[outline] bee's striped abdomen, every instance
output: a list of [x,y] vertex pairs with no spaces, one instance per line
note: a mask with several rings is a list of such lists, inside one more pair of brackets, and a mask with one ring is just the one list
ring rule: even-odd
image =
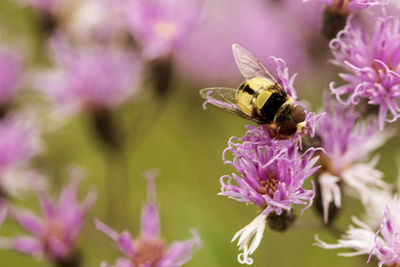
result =
[[249,83],[245,82],[240,85],[236,98],[237,98],[237,104],[239,109],[247,115],[249,116],[253,116],[254,110],[253,100],[256,93],[250,86]]
[[269,123],[273,122],[275,116],[277,112],[280,108],[286,101],[287,100],[286,96],[282,94],[279,92],[274,92],[268,99],[265,103],[261,109],[261,113],[262,117],[267,121],[264,122]]

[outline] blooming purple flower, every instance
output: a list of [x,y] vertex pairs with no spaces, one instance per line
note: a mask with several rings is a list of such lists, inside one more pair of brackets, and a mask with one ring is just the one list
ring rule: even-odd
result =
[[[193,237],[185,241],[173,242],[168,249],[165,241],[161,239],[159,234],[160,230],[160,226],[158,208],[156,204],[155,182],[156,172],[150,172],[146,173],[148,193],[148,200],[142,212],[141,225],[141,234],[135,241],[129,232],[125,231],[118,233],[98,220],[95,221],[97,229],[103,232],[112,239],[119,250],[124,254],[124,258],[118,259],[114,267],[137,267],[141,266],[168,267],[176,267],[181,266],[190,260],[192,250],[201,246],[201,241],[196,231],[192,230]],[[103,262],[100,267],[109,267],[108,263]]]
[[22,67],[21,62],[21,58],[16,54],[6,50],[2,49],[0,52],[0,105],[3,105],[7,103],[13,95],[17,88],[17,84],[19,79],[21,75]]
[[[259,245],[265,226],[265,220],[270,213],[280,215],[285,211],[289,212],[294,204],[306,205],[302,212],[312,204],[315,189],[309,190],[303,188],[304,181],[319,168],[314,166],[318,159],[314,154],[317,149],[312,148],[301,154],[298,150],[298,137],[285,140],[279,140],[270,137],[267,126],[256,127],[247,125],[248,130],[245,136],[241,138],[232,137],[228,143],[228,147],[223,154],[224,163],[233,166],[240,174],[225,175],[221,177],[221,191],[218,195],[223,195],[241,202],[252,203],[262,209],[262,213],[251,223],[236,234],[233,240],[240,236],[238,245],[243,252],[237,257],[240,263],[252,264],[252,260],[248,256],[252,254]],[[233,160],[227,160],[225,155],[230,151],[233,155]],[[252,244],[248,247],[253,235],[255,235]]]
[[136,93],[138,88],[139,72],[139,67],[137,58],[131,54],[118,50],[111,49],[111,47],[98,46],[75,49],[59,36],[51,41],[53,55],[60,68],[56,71],[51,71],[39,77],[37,86],[52,100],[57,107],[69,111],[75,111],[79,109],[94,110],[111,108],[125,101]]
[[377,257],[379,261],[379,266],[397,266],[400,262],[400,249],[398,243],[398,237],[400,233],[400,201],[398,196],[393,196],[391,201],[387,203],[381,216],[381,224],[377,232],[369,225],[353,217],[353,221],[356,226],[350,226],[349,230],[339,239],[337,244],[328,244],[322,241],[316,236],[317,243],[313,244],[327,249],[345,248],[354,250],[354,252],[343,253],[339,253],[340,256],[355,256],[364,254]]
[[117,1],[111,0],[111,3],[117,5],[117,9],[121,12],[124,23],[127,29],[140,43],[143,48],[143,54],[148,58],[152,59],[165,57],[181,46],[199,18],[202,0],[184,1],[172,0],[168,1],[158,0],[123,0]]
[[303,2],[318,2],[326,5],[338,10],[346,12],[347,11],[354,11],[359,10],[373,6],[385,4],[388,0],[303,0]]
[[[384,126],[384,122],[394,122],[400,115],[400,108],[398,104],[398,100],[400,96],[400,40],[400,20],[398,16],[393,17],[371,17],[373,24],[372,31],[367,28],[359,24],[353,19],[349,21],[344,30],[339,33],[336,39],[333,39],[330,44],[334,57],[333,63],[343,67],[350,73],[343,73],[339,75],[346,83],[338,87],[333,81],[330,86],[331,90],[342,103],[358,105],[360,98],[368,100],[368,104],[379,106],[379,126],[382,130]],[[348,95],[348,100],[342,100],[342,95]],[[391,113],[392,117],[390,119],[387,113]]]
[[369,162],[365,162],[365,160],[371,152],[382,145],[393,134],[390,132],[380,132],[378,129],[378,123],[376,119],[370,118],[366,122],[358,121],[359,114],[355,113],[353,106],[347,107],[335,102],[327,97],[324,103],[324,109],[326,116],[317,124],[316,133],[321,141],[321,145],[325,152],[320,152],[320,163],[322,167],[318,175],[318,180],[321,190],[324,221],[328,222],[328,212],[330,203],[333,202],[337,208],[341,206],[341,191],[337,182],[342,181],[346,188],[357,192],[363,203],[368,202],[372,187],[387,188],[387,185],[382,181],[383,174],[374,168],[378,158],[376,158]]
[[46,191],[38,191],[38,199],[41,205],[42,211],[42,218],[30,211],[13,206],[10,207],[10,216],[32,235],[28,236],[19,236],[11,238],[0,238],[0,247],[4,249],[11,249],[39,258],[45,258],[51,261],[56,262],[68,260],[76,248],[76,241],[81,230],[87,213],[94,203],[97,195],[93,192],[88,193],[82,204],[77,201],[77,195],[79,187],[79,183],[82,177],[80,173],[73,172],[69,183],[62,191],[58,203],[52,199]]

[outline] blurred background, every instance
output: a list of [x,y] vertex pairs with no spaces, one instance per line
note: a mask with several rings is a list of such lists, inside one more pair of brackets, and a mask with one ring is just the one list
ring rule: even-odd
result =
[[[119,255],[109,238],[94,229],[93,218],[99,218],[118,231],[127,229],[137,236],[140,231],[140,213],[146,199],[146,182],[142,172],[156,168],[160,174],[157,180],[157,199],[160,210],[162,235],[168,242],[190,238],[190,228],[197,228],[204,245],[185,266],[238,266],[236,244],[229,242],[235,233],[257,216],[258,209],[217,195],[220,189],[219,178],[234,171],[230,166],[223,166],[221,157],[230,136],[242,136],[249,122],[211,107],[203,111],[199,90],[206,87],[237,87],[243,79],[236,67],[231,50],[232,43],[238,43],[248,48],[265,63],[269,56],[283,57],[291,73],[298,73],[295,84],[300,99],[308,103],[312,111],[318,111],[323,91],[328,89],[329,82],[336,79],[338,70],[329,63],[330,54],[327,41],[321,34],[322,5],[291,0],[221,0],[187,1],[165,18],[174,18],[173,24],[159,24],[161,31],[148,32],[147,26],[154,22],[140,18],[141,8],[134,8],[119,0],[83,0],[57,1],[57,6],[49,8],[38,7],[39,0],[0,0],[0,46],[21,58],[22,70],[8,113],[28,108],[34,110],[41,125],[41,149],[26,165],[48,177],[49,188],[56,194],[68,180],[67,168],[72,164],[80,166],[87,176],[82,185],[82,193],[94,186],[98,192],[98,199],[87,220],[78,242],[83,254],[84,266],[98,266],[103,259],[113,263]],[[316,232],[326,242],[335,242],[335,237],[321,226],[320,219],[311,207],[300,217],[296,226],[284,233],[277,233],[266,229],[261,245],[254,254],[254,266],[366,266],[366,257],[345,258],[336,256],[337,251],[330,251],[312,246]],[[83,54],[107,48],[120,53],[128,72],[130,90],[102,92],[100,96],[65,87],[72,74],[54,77],[54,72],[71,65],[74,69],[75,50]],[[378,168],[384,171],[386,180],[390,182],[397,176],[396,163],[398,141],[392,139],[381,152],[381,158]],[[0,250],[0,266],[52,266],[12,251]],[[346,197],[336,227],[346,229],[352,215],[362,211],[358,201]],[[1,236],[17,236],[22,230],[11,220],[7,220],[0,231]],[[32,195],[28,193],[16,197],[17,204],[39,210]],[[94,82],[102,83],[102,76],[88,75],[82,88],[90,88]],[[105,68],[103,74],[107,77],[127,70]],[[110,192],[111,183],[118,181],[117,194]],[[121,87],[120,81],[126,79],[126,74],[115,81]],[[120,99],[110,100],[117,94],[124,95]],[[97,64],[92,64],[89,69],[96,68]],[[121,214],[113,216],[112,211]]]

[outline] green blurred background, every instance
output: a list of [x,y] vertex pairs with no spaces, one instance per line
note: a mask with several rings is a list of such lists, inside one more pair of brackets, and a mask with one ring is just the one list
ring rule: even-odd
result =
[[[230,242],[235,233],[254,219],[258,211],[255,207],[243,204],[217,195],[220,189],[219,176],[233,172],[232,167],[222,165],[221,155],[230,136],[240,136],[244,134],[246,121],[211,107],[204,111],[198,91],[203,86],[186,79],[175,78],[169,96],[160,100],[150,93],[138,101],[124,104],[114,114],[123,124],[128,125],[138,117],[137,125],[133,125],[135,132],[129,145],[125,147],[123,160],[117,160],[122,167],[119,174],[129,179],[129,200],[124,205],[128,224],[123,226],[137,236],[140,230],[140,213],[146,197],[144,170],[158,169],[160,174],[157,180],[157,197],[161,215],[162,235],[167,241],[182,240],[190,237],[190,228],[198,228],[204,245],[185,266],[196,267],[240,266],[236,259],[238,251],[236,245]],[[113,263],[119,255],[108,238],[94,229],[93,218],[99,218],[107,222],[107,183],[110,176],[109,161],[100,142],[94,136],[88,118],[83,115],[74,118],[63,127],[44,136],[45,151],[34,163],[49,175],[56,191],[67,181],[66,168],[72,163],[82,166],[87,173],[83,188],[96,187],[99,193],[98,201],[91,213],[80,241],[84,254],[84,266],[98,266],[103,259]],[[295,227],[284,233],[277,233],[266,229],[263,241],[253,256],[255,267],[266,266],[299,267],[324,266],[367,266],[365,257],[346,258],[337,256],[337,251],[328,251],[312,245],[316,233],[326,242],[335,242],[335,237],[321,227],[319,218],[311,207],[299,218]],[[28,49],[32,62],[39,58],[40,35],[32,12],[22,8],[12,0],[0,0],[0,34],[2,42],[12,46]],[[384,172],[387,181],[393,181],[397,175],[396,165],[398,138],[394,138],[380,152],[381,158],[378,168]],[[0,251],[0,266],[51,266],[11,251]],[[318,107],[322,91],[321,83],[328,84],[329,80],[312,83],[319,78],[315,76],[302,83],[308,86],[307,90],[298,90],[301,99],[309,99],[315,111]],[[352,214],[360,214],[362,209],[357,201],[346,197],[344,207],[337,222],[337,228],[346,229]],[[0,235],[11,236],[20,232],[18,227],[8,219],[0,231]],[[220,85],[235,87],[234,83]],[[151,90],[145,83],[143,90]],[[23,203],[31,202],[29,197]]]

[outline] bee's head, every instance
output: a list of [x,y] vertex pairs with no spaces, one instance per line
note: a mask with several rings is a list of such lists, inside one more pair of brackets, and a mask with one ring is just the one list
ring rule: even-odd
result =
[[286,136],[290,136],[296,133],[298,128],[296,124],[302,123],[305,119],[306,115],[303,107],[301,106],[295,106],[288,117],[281,125],[279,129],[279,133]]
[[301,106],[295,106],[292,111],[291,113],[291,117],[294,122],[299,123],[303,122],[304,121],[306,116],[304,108]]

